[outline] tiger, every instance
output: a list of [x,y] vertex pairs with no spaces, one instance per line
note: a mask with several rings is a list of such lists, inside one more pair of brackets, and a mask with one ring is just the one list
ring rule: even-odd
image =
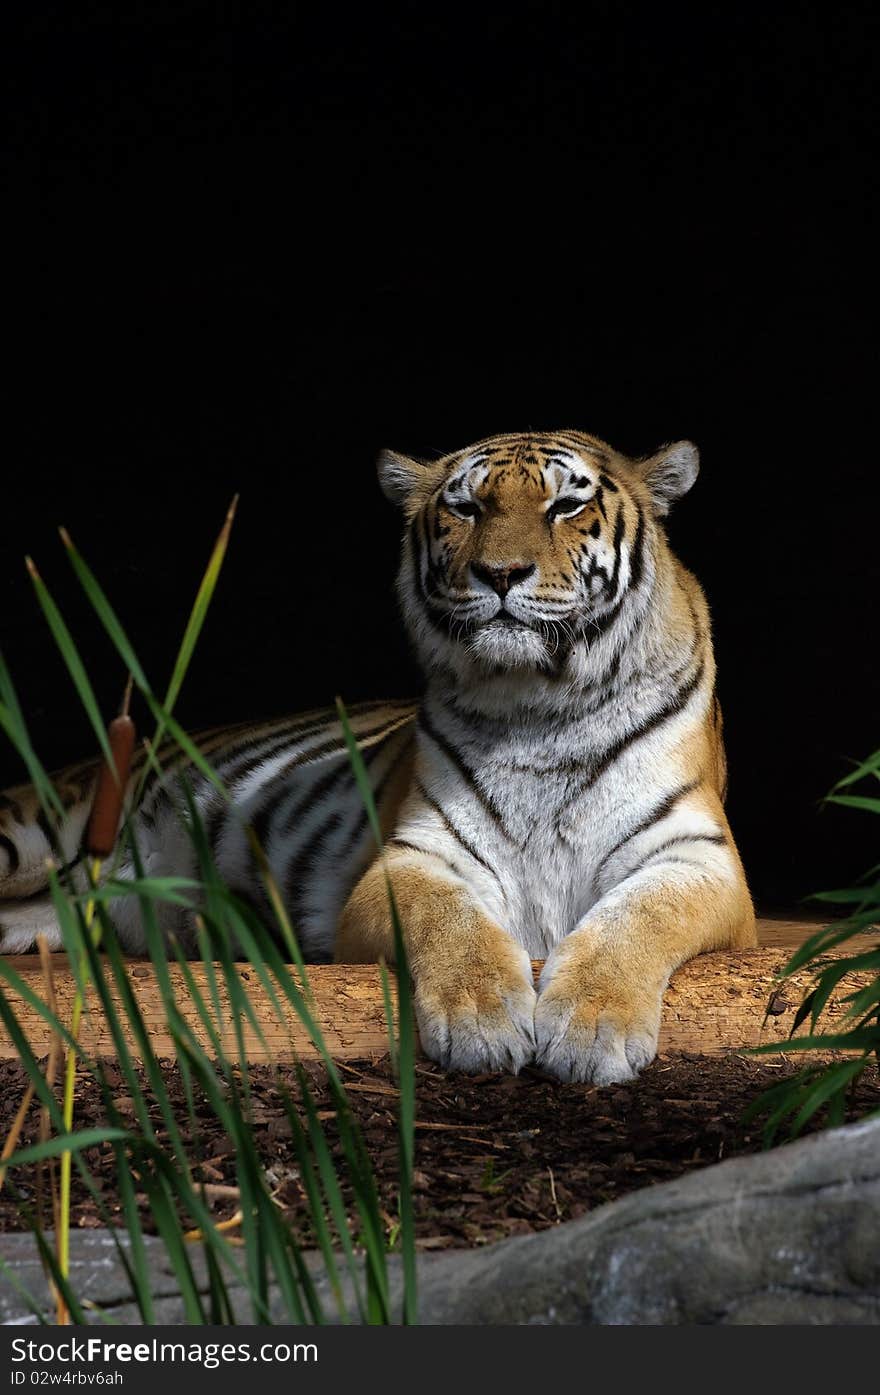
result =
[[[580,430],[499,434],[431,461],[385,450],[377,461],[381,490],[402,513],[403,537],[397,588],[403,619],[425,679],[421,700],[369,702],[352,709],[349,720],[372,788],[383,840],[377,851],[336,713],[323,711],[208,733],[200,742],[229,795],[227,800],[184,758],[153,779],[131,817],[147,873],[194,875],[195,855],[180,812],[180,775],[185,771],[219,871],[230,887],[260,906],[265,895],[248,829],[265,851],[307,962],[395,962],[388,877],[403,929],[421,1048],[451,1071],[517,1073],[528,1064],[558,1079],[603,1085],[631,1080],[656,1056],[663,995],[673,970],[700,952],[753,946],[756,922],[743,866],[724,811],[727,775],[708,606],[702,588],[670,550],[663,519],[699,474],[699,451],[687,439],[635,458]],[[6,955],[31,949],[39,929],[60,944],[44,894],[50,843],[77,862],[96,779],[95,765],[72,768],[57,780],[66,815],[50,828],[31,789],[13,789],[0,799],[0,948]],[[132,955],[146,951],[134,897],[122,897],[111,909],[121,944]],[[167,905],[161,929],[194,946],[193,911]]]

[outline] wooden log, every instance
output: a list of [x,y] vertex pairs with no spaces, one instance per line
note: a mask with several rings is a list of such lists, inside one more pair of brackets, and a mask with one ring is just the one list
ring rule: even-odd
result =
[[[777,1042],[784,1051],[794,1014],[808,986],[810,973],[801,972],[779,989],[776,978],[795,947],[818,928],[815,921],[766,920],[759,922],[759,949],[705,954],[684,965],[673,977],[665,995],[659,1052],[718,1054],[765,1042]],[[377,1058],[388,1053],[388,1041],[379,968],[373,965],[314,965],[308,971],[315,1016],[330,1051],[336,1059]],[[318,1053],[292,1007],[278,1017],[251,964],[235,966],[261,1028],[263,1041],[248,1021],[241,1023],[248,1056],[253,1063],[315,1057]],[[175,1055],[151,965],[132,959],[125,968],[157,1055]],[[82,1044],[91,1055],[114,1057],[114,1045],[93,989],[89,990],[81,1034]],[[0,984],[36,1056],[48,1055],[51,1034],[48,1025],[25,1000]],[[76,985],[64,955],[52,955],[54,985],[61,1021],[69,1022]],[[208,1038],[177,965],[170,964],[169,972],[181,1013],[203,1044]],[[8,960],[35,995],[45,998],[45,986],[37,955]],[[221,1008],[218,1034],[231,1058],[238,1056],[231,1010],[221,981],[219,989]],[[829,1003],[824,1021],[828,1027],[843,1014],[843,996],[868,982],[868,974],[849,975]],[[189,968],[207,1003],[211,1002],[204,965],[193,963]],[[16,1050],[5,1029],[0,1026],[0,1058],[15,1058]],[[870,934],[863,937],[866,946],[873,943]],[[765,1016],[772,994],[771,1015]]]

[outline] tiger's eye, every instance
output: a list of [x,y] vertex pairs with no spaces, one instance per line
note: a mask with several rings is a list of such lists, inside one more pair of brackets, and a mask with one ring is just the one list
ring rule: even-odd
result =
[[550,519],[568,516],[581,509],[585,506],[586,501],[572,497],[557,499],[547,510],[547,514]]

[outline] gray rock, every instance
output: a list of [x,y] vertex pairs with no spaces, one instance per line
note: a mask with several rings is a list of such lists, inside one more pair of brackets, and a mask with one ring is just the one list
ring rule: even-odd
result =
[[[880,1117],[751,1157],[732,1160],[664,1185],[649,1187],[577,1221],[480,1250],[420,1257],[419,1313],[422,1324],[847,1325],[880,1323]],[[121,1322],[139,1321],[116,1246],[107,1231],[85,1231],[72,1235],[72,1279],[77,1292]],[[11,1277],[0,1277],[0,1321],[27,1322],[29,1309],[11,1279],[47,1305],[45,1282],[29,1235],[0,1236],[0,1254]],[[183,1322],[182,1304],[159,1240],[147,1240],[157,1322]],[[254,1321],[246,1293],[232,1288],[238,1321]],[[316,1256],[309,1261],[328,1312],[334,1308]],[[397,1311],[401,1284],[399,1266],[392,1261],[392,1290]],[[282,1322],[287,1316],[276,1294],[272,1298],[273,1317]]]
[[667,1184],[645,1189],[556,1230],[503,1243],[487,1251],[446,1258],[425,1284],[420,1305],[422,1321],[445,1323],[633,1324],[872,1323],[880,1322],[880,1119],[876,1118],[749,1158],[732,1160]]

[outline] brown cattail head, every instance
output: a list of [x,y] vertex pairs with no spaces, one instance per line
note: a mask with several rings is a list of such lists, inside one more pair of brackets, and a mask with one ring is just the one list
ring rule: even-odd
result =
[[123,703],[122,712],[110,723],[107,734],[113,761],[112,767],[104,760],[100,770],[86,837],[86,847],[90,856],[101,858],[109,856],[115,845],[136,736],[134,723],[128,714],[131,686],[129,679]]

